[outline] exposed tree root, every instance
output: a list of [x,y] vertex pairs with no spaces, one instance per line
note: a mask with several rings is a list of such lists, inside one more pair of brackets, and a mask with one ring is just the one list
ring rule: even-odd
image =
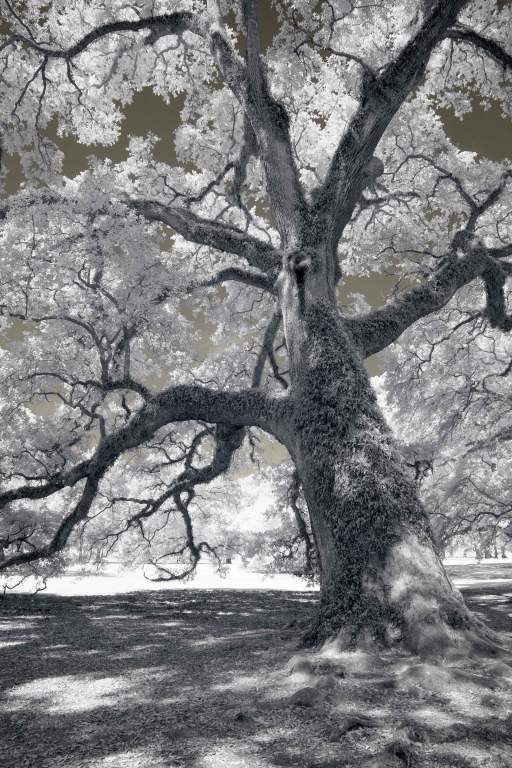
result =
[[512,651],[504,638],[492,630],[468,609],[461,594],[452,584],[430,541],[420,541],[414,534],[407,534],[391,550],[384,566],[373,578],[363,577],[361,590],[350,590],[358,596],[348,604],[341,579],[337,586],[337,592],[324,590],[316,616],[303,637],[304,645],[312,647],[332,646],[340,651],[358,649],[377,652],[394,649],[425,659],[494,658],[505,656]]

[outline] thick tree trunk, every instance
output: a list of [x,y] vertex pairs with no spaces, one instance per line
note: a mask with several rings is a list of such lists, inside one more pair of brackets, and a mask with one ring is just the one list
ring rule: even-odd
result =
[[285,330],[291,360],[292,386],[296,414],[289,447],[301,479],[319,552],[321,571],[321,597],[317,618],[308,636],[310,642],[319,642],[335,636],[345,645],[376,643],[386,645],[399,643],[420,654],[445,652],[448,646],[459,646],[477,642],[477,633],[482,631],[466,608],[461,596],[453,587],[436,552],[428,519],[378,406],[362,361],[335,307],[328,301],[300,297],[301,286],[285,285],[281,289]]

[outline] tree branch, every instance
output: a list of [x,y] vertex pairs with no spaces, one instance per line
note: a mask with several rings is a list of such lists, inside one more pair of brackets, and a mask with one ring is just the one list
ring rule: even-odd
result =
[[507,265],[497,262],[490,262],[489,267],[482,272],[482,277],[484,281],[486,290],[486,314],[489,320],[491,327],[500,329],[502,331],[507,332],[512,329],[512,315],[507,313],[507,309],[504,289],[507,276],[507,272],[503,267]]
[[169,35],[180,35],[187,30],[207,40],[214,59],[225,81],[243,108],[252,126],[267,178],[267,186],[278,228],[285,244],[291,241],[295,242],[304,224],[304,215],[307,208],[294,161],[288,127],[289,119],[284,107],[272,98],[260,60],[258,24],[254,0],[243,0],[243,9],[247,32],[247,67],[233,49],[223,27],[218,4],[209,0],[207,13],[201,16],[185,11],[133,20],[116,21],[101,25],[91,31],[67,49],[53,49],[39,43],[29,36],[15,33],[1,46],[0,50],[16,43],[21,43],[35,51],[42,57],[44,63],[51,59],[60,59],[68,63],[92,45],[107,36],[127,32],[138,32],[147,30],[146,44],[153,44],[162,37]]
[[372,355],[384,349],[397,339],[403,332],[419,319],[443,308],[459,289],[480,275],[484,268],[486,261],[479,252],[474,252],[460,261],[449,260],[425,283],[406,292],[382,308],[358,317],[348,319],[347,324],[357,345],[365,357]]
[[447,29],[455,23],[458,13],[468,0],[437,0],[421,27],[396,58],[376,78],[366,71],[362,81],[360,104],[340,141],[332,160],[324,182],[319,192],[313,211],[317,224],[318,234],[324,237],[327,232],[327,241],[333,252],[346,225],[350,220],[365,183],[364,172],[384,132],[401,105],[424,74],[431,54],[436,45],[445,37]]
[[461,259],[447,257],[442,265],[425,283],[406,292],[384,307],[364,315],[346,320],[355,342],[365,357],[375,354],[384,349],[392,343],[417,320],[441,309],[447,304],[458,290],[480,276],[486,283],[490,303],[487,308],[491,324],[508,331],[512,326],[512,319],[504,314],[503,282],[498,286],[494,280],[495,271],[501,265],[492,258],[491,251],[477,246]]
[[245,182],[247,173],[247,169],[250,159],[258,154],[258,150],[256,138],[251,124],[245,113],[244,118],[243,135],[242,144],[237,162],[234,165],[234,176],[230,198],[238,207],[242,207],[242,200],[241,195],[242,187]]
[[193,495],[195,485],[209,483],[229,468],[233,454],[242,444],[246,425],[257,425],[276,434],[280,430],[277,426],[283,414],[284,401],[274,400],[254,390],[236,393],[216,392],[203,387],[182,385],[165,390],[155,397],[124,427],[103,439],[93,457],[66,473],[59,473],[41,486],[28,485],[0,494],[0,508],[12,501],[47,497],[64,487],[73,485],[83,479],[87,480],[80,499],[71,513],[64,518],[49,544],[13,555],[0,562],[0,571],[52,556],[63,549],[76,525],[85,519],[95,499],[101,478],[122,453],[147,441],[159,428],[172,421],[200,420],[217,423],[215,452],[210,465],[197,469],[191,465],[193,454],[185,463],[185,469],[159,498],[146,505],[143,510],[129,519],[124,530],[152,515],[172,496],[185,492]]
[[[234,454],[242,445],[245,434],[245,428],[226,425],[217,425],[215,432],[215,448],[210,464],[196,469],[192,462],[203,439],[212,433],[212,429],[204,429],[195,436],[185,456],[179,459],[185,463],[185,468],[176,478],[171,481],[165,491],[154,499],[121,498],[113,499],[112,504],[119,502],[135,502],[141,505],[141,509],[126,519],[122,528],[104,537],[106,543],[113,539],[114,543],[108,544],[107,553],[111,550],[119,538],[131,528],[138,527],[145,538],[143,525],[145,521],[160,511],[169,500],[173,500],[176,507],[182,516],[187,530],[186,543],[179,549],[165,554],[151,563],[166,574],[165,579],[158,578],[149,580],[168,580],[181,579],[193,572],[202,552],[201,544],[195,545],[191,518],[188,508],[195,495],[195,486],[203,484],[208,484],[229,469]],[[188,549],[191,556],[191,567],[184,572],[174,573],[159,565],[159,560],[171,554],[182,554]],[[181,496],[186,496],[186,502]]]
[[64,488],[74,486],[77,482],[91,476],[97,467],[103,472],[113,465],[121,454],[140,445],[149,439],[162,427],[172,422],[195,420],[234,426],[257,426],[279,437],[282,423],[288,416],[289,401],[285,398],[273,398],[253,389],[236,392],[215,391],[198,385],[179,385],[165,390],[151,398],[126,425],[102,439],[93,457],[66,472],[60,472],[49,478],[41,477],[42,484],[36,485],[31,484],[0,492],[0,509],[8,503],[22,499],[36,500],[47,497]]
[[[195,495],[195,486],[202,484],[207,484],[211,482],[229,469],[234,454],[243,443],[245,432],[243,428],[220,425],[216,428],[215,439],[215,450],[211,461],[207,466],[197,469],[189,465],[185,470],[172,484],[171,488],[157,500],[151,510],[150,514],[154,513],[168,498],[172,497],[176,506],[182,517],[186,530],[186,543],[183,551],[189,550],[191,561],[190,567],[186,571],[179,574],[173,573],[153,561],[153,565],[167,575],[149,579],[153,581],[162,581],[182,579],[194,571],[200,559],[203,550],[212,551],[209,546],[205,546],[206,542],[195,543],[193,528],[189,510],[189,506]],[[186,493],[187,500],[183,501],[182,497]]]
[[96,497],[99,482],[106,469],[97,466],[88,476],[80,499],[71,513],[64,518],[51,540],[48,544],[26,551],[17,553],[0,561],[0,572],[17,566],[26,564],[40,559],[52,557],[64,548],[72,532],[78,523],[85,519]]
[[470,214],[464,228],[457,231],[453,237],[449,252],[440,262],[438,269],[421,285],[406,292],[381,309],[346,320],[355,342],[365,357],[381,351],[396,340],[404,331],[420,318],[443,308],[460,288],[479,277],[483,279],[487,292],[487,305],[486,312],[491,324],[504,330],[512,329],[512,318],[506,315],[504,288],[506,277],[511,274],[512,265],[500,260],[510,255],[512,246],[508,245],[498,248],[486,248],[478,242],[472,243],[478,218],[499,200],[512,173],[507,170],[502,176],[500,183],[488,193],[482,203],[476,203],[463,188],[458,179],[451,174],[444,175],[455,183],[470,208]]
[[221,270],[211,277],[204,280],[193,281],[188,288],[190,292],[199,288],[211,287],[222,284],[224,282],[233,281],[248,285],[270,293],[275,293],[274,284],[266,275],[259,272],[247,270],[235,267],[228,267]]
[[474,30],[458,23],[454,28],[448,30],[446,37],[457,42],[468,44],[484,52],[497,63],[502,66],[504,70],[512,70],[512,54],[508,53],[499,43],[478,33]]
[[[263,65],[261,59],[258,14],[256,0],[242,0],[243,19],[246,31],[246,83],[244,93],[239,96],[253,129],[264,168],[267,184],[267,188],[278,228],[283,238],[283,246],[290,247],[297,243],[304,227],[307,208],[302,188],[299,181],[291,144],[289,130],[289,117],[284,107],[272,97]],[[221,70],[225,73],[225,67],[220,65]]]
[[208,25],[193,13],[184,11],[139,19],[114,21],[100,25],[89,32],[68,48],[64,49],[54,49],[37,42],[33,37],[15,33],[3,44],[0,50],[19,42],[32,49],[48,59],[71,61],[103,38],[115,34],[126,32],[135,32],[146,31],[150,33],[146,39],[146,44],[153,44],[161,35],[179,35],[186,31],[190,31],[204,37],[208,30]]
[[206,219],[198,216],[186,208],[170,207],[156,201],[144,200],[125,201],[128,206],[139,213],[149,221],[157,221],[169,226],[186,239],[199,244],[209,246],[221,251],[235,254],[244,258],[249,265],[267,274],[272,281],[277,277],[281,264],[279,253],[273,246],[250,235],[238,228],[218,221]]
[[280,371],[274,353],[274,340],[282,320],[281,313],[278,309],[273,315],[270,320],[265,331],[260,351],[253,371],[252,384],[254,388],[260,388],[265,364],[268,358],[274,377],[279,383],[283,389],[288,389],[288,383]]
[[[169,226],[188,241],[211,247],[223,252],[237,255],[245,259],[249,265],[259,271],[261,276],[259,287],[269,291],[278,274],[281,266],[281,253],[268,242],[263,241],[239,228],[220,221],[207,219],[199,216],[186,207],[180,206],[168,206],[157,201],[122,199],[123,203],[148,221],[155,221]],[[45,190],[39,197],[34,195],[20,195],[17,199],[22,206],[27,208],[40,204],[49,205],[68,204],[72,205],[79,201],[65,198],[52,191]],[[5,220],[14,205],[4,203],[0,208],[0,221]],[[110,210],[106,207],[97,213],[108,214]],[[259,280],[259,274],[254,272],[254,279]]]

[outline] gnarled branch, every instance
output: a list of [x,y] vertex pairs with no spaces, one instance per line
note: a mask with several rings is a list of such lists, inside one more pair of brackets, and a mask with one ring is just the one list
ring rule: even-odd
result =
[[[60,472],[36,486],[32,483],[0,493],[0,509],[11,502],[23,499],[41,499],[49,496],[65,487],[73,486],[81,480],[87,480],[80,500],[72,512],[66,516],[49,544],[27,552],[20,552],[0,562],[0,571],[45,557],[50,557],[64,547],[74,527],[86,517],[97,493],[99,481],[106,472],[125,451],[135,448],[147,441],[161,427],[173,421],[202,420],[217,424],[217,444],[214,458],[210,466],[197,470],[190,466],[186,466],[185,472],[170,492],[175,493],[192,489],[195,484],[209,482],[228,467],[233,453],[242,443],[244,426],[256,425],[277,435],[280,431],[280,422],[284,417],[288,404],[284,399],[274,399],[254,390],[238,392],[218,392],[194,385],[182,385],[167,389],[154,397],[123,427],[102,439],[93,457],[67,472]],[[163,498],[152,506],[155,511],[167,498]]]
[[210,278],[194,281],[189,285],[188,290],[190,292],[196,289],[216,286],[226,282],[232,281],[241,283],[271,293],[275,293],[274,284],[266,275],[256,271],[246,270],[235,267],[227,267],[220,270]]
[[446,36],[450,39],[465,44],[471,45],[484,53],[491,58],[497,63],[502,66],[504,70],[512,70],[512,55],[503,48],[503,46],[492,39],[480,34],[474,30],[462,24],[458,24],[453,28],[448,30]]
[[73,510],[63,520],[48,544],[26,551],[21,551],[0,561],[0,571],[2,571],[37,560],[52,557],[64,548],[74,528],[87,517],[89,511],[95,499],[100,480],[107,468],[97,464],[90,471],[80,498]]
[[[432,275],[422,284],[404,293],[382,308],[346,321],[356,343],[365,357],[379,352],[395,341],[408,327],[421,318],[443,308],[459,289],[479,277],[483,279],[487,289],[488,305],[486,311],[492,324],[508,331],[511,319],[506,316],[503,289],[506,277],[512,270],[511,265],[502,260],[511,253],[511,245],[498,248],[486,248],[478,243],[472,244],[476,225],[480,216],[499,200],[511,175],[510,171],[506,171],[498,185],[489,192],[481,203],[477,203],[462,189],[463,196],[470,209],[470,214],[464,228],[457,231],[452,239],[449,252]],[[457,182],[457,178],[449,176],[451,180]]]
[[281,431],[281,422],[287,419],[290,403],[284,398],[273,398],[254,389],[235,392],[217,391],[198,385],[178,385],[164,390],[147,401],[125,426],[104,437],[92,458],[82,462],[66,472],[57,473],[50,478],[41,477],[41,482],[37,485],[31,484],[0,492],[0,509],[10,502],[22,499],[42,499],[66,487],[70,487],[89,476],[95,467],[110,468],[121,454],[142,444],[151,437],[162,427],[169,423],[193,420],[236,426],[257,426],[278,436]]
[[470,250],[468,254],[460,259],[447,257],[444,263],[425,283],[406,292],[382,308],[346,321],[356,344],[366,358],[383,350],[392,343],[417,320],[441,309],[447,304],[458,290],[475,279],[489,273],[493,268],[492,258],[489,251],[481,246]]

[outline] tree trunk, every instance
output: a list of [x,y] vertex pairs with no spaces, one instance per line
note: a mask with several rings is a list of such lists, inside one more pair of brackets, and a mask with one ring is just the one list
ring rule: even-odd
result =
[[388,645],[400,642],[412,651],[423,654],[444,652],[447,646],[460,645],[459,639],[476,641],[475,630],[482,630],[465,606],[461,596],[453,587],[436,552],[428,519],[378,406],[364,365],[336,308],[330,302],[319,300],[308,301],[289,285],[281,286],[284,323],[290,357],[295,417],[289,448],[301,478],[319,552],[321,576],[321,595],[318,614],[307,638],[313,644],[337,636],[344,646],[373,643]]

